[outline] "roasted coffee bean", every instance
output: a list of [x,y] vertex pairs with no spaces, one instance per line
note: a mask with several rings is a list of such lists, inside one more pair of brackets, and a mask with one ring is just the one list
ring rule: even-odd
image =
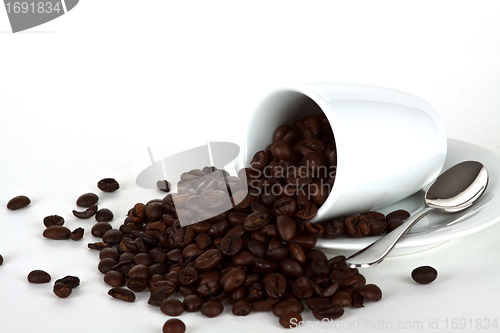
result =
[[302,317],[299,312],[291,311],[285,311],[279,318],[279,324],[285,328],[299,327],[297,326],[303,321]]
[[271,311],[274,306],[279,302],[279,300],[274,298],[267,298],[269,299],[261,300],[253,302],[252,306],[255,311],[262,312]]
[[230,294],[227,300],[228,300],[228,303],[232,305],[236,303],[237,301],[246,299],[247,294],[247,290],[244,285],[243,285],[239,287]]
[[161,220],[164,213],[164,209],[163,209],[161,201],[157,202],[152,202],[147,204],[145,212],[146,216],[149,220],[153,222]]
[[248,250],[258,258],[265,258],[265,254],[267,250],[267,247],[265,243],[258,241],[254,240],[250,240],[247,244],[247,246]]
[[66,284],[62,282],[56,282],[54,285],[53,290],[54,294],[61,298],[65,298],[69,296],[72,292],[72,288]]
[[244,224],[243,223],[243,222],[248,215],[249,214],[235,211],[231,211],[228,215],[228,219],[231,224],[235,226]]
[[396,218],[391,218],[391,219],[387,221],[387,231],[390,232],[400,226],[404,222],[400,219]]
[[280,263],[280,268],[282,273],[286,276],[292,278],[297,278],[303,275],[304,271],[302,265],[298,262],[296,260],[287,258],[287,259],[282,260]]
[[332,306],[333,303],[327,298],[315,297],[306,300],[306,304],[309,309],[313,311],[316,311],[322,308],[328,307]]
[[135,295],[132,291],[122,287],[113,287],[108,291],[108,295],[109,295],[114,298],[122,300],[128,302],[134,302],[135,300]]
[[157,181],[156,185],[159,190],[166,192],[170,192],[170,187],[171,189],[170,183],[166,180],[161,180]]
[[364,307],[364,298],[359,293],[355,292],[352,296],[352,306],[358,308]]
[[334,304],[329,305],[331,306],[323,307],[314,311],[313,312],[314,317],[319,320],[324,320],[326,319],[331,320],[336,319],[340,317],[344,314],[344,309],[340,305]]
[[46,228],[43,232],[43,236],[50,239],[57,240],[62,240],[70,238],[71,230],[63,226],[61,226],[55,225],[57,226],[52,226],[48,228]]
[[392,219],[406,220],[406,219],[410,217],[410,213],[405,210],[397,210],[388,214],[385,219],[388,221]]
[[80,227],[78,227],[70,233],[69,238],[72,240],[77,241],[82,239],[84,235],[84,229]]
[[96,237],[102,238],[103,236],[107,231],[112,229],[112,225],[107,222],[98,222],[92,227],[91,232],[91,234]]
[[222,240],[220,244],[220,250],[224,255],[229,256],[233,256],[237,254],[242,248],[243,244],[242,237],[238,235],[234,234],[227,234]]
[[102,238],[103,242],[104,242],[111,245],[120,244],[121,241],[123,237],[123,233],[120,230],[116,229],[108,229],[102,236]]
[[369,219],[370,227],[370,231],[368,235],[371,236],[377,236],[383,233],[387,230],[387,222],[384,220],[375,220],[371,219],[370,221]]
[[313,296],[315,292],[315,285],[314,281],[309,278],[305,276],[301,276],[294,283],[292,288],[295,295],[301,299],[307,299],[313,297]]
[[211,226],[208,231],[208,235],[214,238],[222,237],[230,230],[232,226],[227,219],[223,219],[219,221],[218,221]]
[[65,220],[61,216],[57,215],[49,215],[51,216],[46,216],[43,221],[44,225],[48,228],[48,227],[57,225],[61,226],[64,224]]
[[4,261],[4,259],[2,255],[0,255],[0,265],[2,265]]
[[190,226],[182,227],[178,228],[175,232],[174,237],[174,241],[177,246],[181,248],[184,248],[194,240],[195,236],[192,226],[188,225]]
[[290,300],[286,301],[282,301],[274,306],[272,311],[275,316],[279,317],[283,314],[288,311],[292,311],[294,312],[301,313],[304,311],[304,307],[302,303],[299,301],[293,301]]
[[214,249],[209,249],[204,253],[197,258],[194,263],[194,268],[200,271],[206,271],[214,269],[214,268],[222,262],[223,258],[223,256],[220,250]]
[[195,294],[190,294],[185,297],[183,301],[183,304],[185,308],[185,311],[190,312],[195,312],[199,310],[204,302],[204,301],[199,295]]
[[197,270],[195,268],[191,267],[184,267],[179,273],[179,282],[181,285],[188,286],[194,285],[199,279],[199,275]]
[[92,193],[85,193],[78,198],[76,202],[77,206],[86,208],[91,207],[91,206],[96,204],[99,200],[99,198],[96,194]]
[[291,130],[290,126],[286,125],[280,125],[276,130],[273,135],[273,143],[277,142],[282,140],[285,135]]
[[379,287],[373,284],[367,284],[362,286],[357,289],[357,292],[366,299],[372,301],[379,301],[382,297],[382,292]]
[[277,248],[271,249],[266,251],[265,256],[268,259],[274,262],[278,263],[288,257],[288,249],[284,247],[279,247],[281,248]]
[[218,281],[214,280],[207,280],[209,281],[199,283],[197,289],[197,293],[201,296],[205,298],[209,298],[215,296],[219,291],[219,285]]
[[110,210],[106,208],[103,208],[98,210],[95,216],[95,219],[99,222],[109,222],[113,220],[114,216],[111,210]]
[[246,230],[251,231],[255,231],[260,229],[270,222],[271,221],[271,217],[269,213],[262,211],[256,211],[247,216],[243,222],[243,225]]
[[290,241],[290,243],[295,243],[299,245],[304,250],[309,250],[311,249],[315,246],[317,241],[317,237],[310,235],[305,235],[297,234],[297,235],[293,237]]
[[174,318],[167,320],[163,326],[162,331],[164,333],[185,333],[186,329],[186,325],[181,320]]
[[251,265],[256,258],[256,256],[252,253],[248,251],[244,251],[235,255],[232,260],[233,263],[238,266],[247,266]]
[[247,278],[244,285],[248,287],[248,289],[246,300],[251,303],[260,300],[264,298],[265,291],[264,293],[264,287],[262,283],[254,282],[260,280],[260,275],[256,274],[257,275],[251,275],[247,276]]
[[123,274],[123,273],[116,271],[108,271],[104,276],[103,278],[104,282],[112,287],[121,287],[125,285],[125,278]]
[[343,291],[337,291],[330,299],[333,304],[336,304],[343,307],[347,307],[351,305],[352,301],[351,295],[347,292]]
[[185,310],[184,305],[181,301],[177,299],[170,298],[162,301],[160,305],[160,310],[164,313],[170,316],[177,316],[181,315],[184,311]]
[[12,198],[7,204],[7,208],[10,210],[17,210],[23,208],[27,206],[31,203],[31,200],[26,196],[22,195]]
[[111,178],[103,178],[105,179],[101,179],[97,184],[97,186],[101,191],[106,192],[113,192],[119,189],[119,185],[117,181],[115,179]]
[[98,209],[99,208],[95,205],[91,205],[88,209],[82,212],[81,212],[74,210],[73,209],[73,214],[75,217],[83,219],[87,219],[95,215]]
[[262,170],[267,164],[268,159],[267,157],[267,153],[264,151],[258,151],[254,156],[250,164],[251,168],[259,170]]
[[73,289],[79,286],[80,284],[80,280],[78,277],[69,275],[55,281],[55,283],[63,283],[67,285],[71,288]]
[[438,274],[436,269],[430,266],[421,266],[419,267],[414,269],[411,274],[413,280],[418,283],[421,284],[428,284],[432,282],[436,279]]
[[105,248],[109,247],[112,245],[102,242],[96,242],[94,243],[88,243],[88,248],[95,250],[99,250],[99,251],[104,249]]
[[353,216],[349,217],[344,220],[345,227],[345,231],[354,237],[358,238],[366,236],[370,233],[370,224],[369,220],[366,216],[360,215],[358,216]]
[[248,301],[244,300],[240,300],[235,303],[234,304],[232,308],[232,313],[237,316],[245,316],[251,313],[252,309],[252,306]]
[[289,243],[288,246],[289,252],[291,257],[301,264],[305,264],[306,260],[306,256],[304,251],[300,245],[299,243]]
[[219,301],[206,301],[201,307],[201,313],[205,316],[211,318],[215,317],[219,315],[223,312],[224,307],[222,303]]
[[326,263],[323,258],[317,257],[315,257],[311,262],[311,267],[314,273],[320,275],[327,275],[329,274],[329,270]]
[[277,230],[282,240],[286,242],[290,241],[295,236],[297,232],[295,222],[290,216],[286,215],[279,215],[276,220],[276,224]]
[[105,274],[113,269],[115,265],[119,264],[118,263],[115,259],[111,258],[105,258],[101,260],[100,261],[98,265],[98,270],[103,274]]
[[46,272],[42,270],[34,270],[29,273],[27,278],[30,283],[37,283],[35,284],[47,283],[51,281],[51,276]]
[[337,219],[334,219],[326,224],[324,227],[325,231],[324,232],[324,236],[327,238],[331,239],[335,239],[342,235],[344,233],[345,227],[343,222]]
[[262,274],[267,274],[276,271],[278,268],[278,264],[274,262],[270,261],[260,258],[256,258],[253,262],[253,267],[256,272]]
[[223,288],[226,293],[228,293],[232,292],[242,285],[245,281],[245,272],[240,268],[232,268],[224,275],[222,277],[219,282]]
[[277,299],[282,297],[286,291],[287,283],[286,279],[284,275],[280,273],[271,273],[264,276],[262,282],[263,280],[265,290],[267,294],[270,298],[274,298]]

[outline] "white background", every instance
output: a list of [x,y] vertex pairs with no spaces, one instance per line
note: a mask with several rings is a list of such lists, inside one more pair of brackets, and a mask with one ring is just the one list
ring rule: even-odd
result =
[[[112,195],[99,192],[101,205],[115,211],[114,227],[118,227],[133,203],[163,196],[160,192],[137,189],[133,178],[148,159],[146,147],[156,147],[159,155],[216,140],[235,140],[239,134],[238,124],[250,112],[263,94],[280,83],[307,81],[353,82],[383,86],[406,91],[427,100],[441,115],[449,137],[469,142],[500,154],[500,7],[496,1],[364,1],[350,2],[328,1],[184,1],[172,1],[84,0],[65,16],[22,33],[12,34],[5,10],[0,9],[0,202],[4,206],[13,197],[23,193],[33,199],[29,208],[15,212],[0,209],[0,252],[6,260],[0,268],[0,324],[2,332],[87,332],[91,331],[158,332],[168,317],[146,303],[147,295],[141,295],[133,305],[110,299],[97,267],[97,253],[86,249],[86,244],[97,240],[90,235],[91,221],[78,221],[70,215],[79,194],[97,190],[95,183],[103,177],[116,177],[122,189]],[[474,325],[477,319],[492,319],[500,313],[499,263],[480,259],[482,252],[500,250],[496,241],[500,226],[495,226],[420,254],[389,259],[385,264],[366,271],[367,280],[383,287],[384,300],[361,309],[349,309],[340,322],[355,333],[371,326],[355,326],[356,320],[365,320],[384,331],[384,322],[401,323],[422,322],[425,330],[431,321],[440,320],[440,331],[445,331],[445,318],[452,332],[452,318],[463,318]],[[183,314],[189,332],[281,330],[272,314],[253,314],[245,318],[233,317],[228,310],[220,317],[209,320],[198,314]],[[25,282],[29,271],[39,268],[47,270],[56,279],[69,274],[80,276],[82,284],[68,299],[60,300],[51,293],[52,284],[36,286]],[[71,229],[82,226],[87,233],[81,242],[43,240],[43,216],[61,214]],[[439,265],[440,277],[432,286],[417,286],[408,279],[412,268],[426,264]],[[315,320],[309,312],[304,319]],[[380,162],[391,161],[385,155]]]

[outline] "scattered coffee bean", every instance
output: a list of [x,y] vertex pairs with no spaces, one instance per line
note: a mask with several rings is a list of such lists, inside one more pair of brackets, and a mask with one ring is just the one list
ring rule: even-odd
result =
[[109,295],[114,298],[122,300],[128,302],[134,302],[136,297],[134,293],[130,290],[122,287],[113,287],[108,291],[108,295]]
[[2,265],[4,261],[4,259],[2,255],[0,255],[0,265]]
[[72,292],[72,288],[66,284],[62,282],[56,282],[54,285],[53,290],[54,294],[61,298],[67,298]]
[[94,204],[95,205],[91,205],[89,208],[82,212],[79,212],[75,210],[73,210],[73,215],[78,218],[85,219],[87,219],[95,215],[98,210],[98,207]]
[[185,333],[186,329],[185,323],[180,320],[175,318],[173,318],[166,321],[163,327],[163,333]]
[[107,272],[106,272],[103,279],[105,283],[111,286],[112,287],[120,287],[124,286],[126,282],[125,277],[122,272],[114,271],[115,270],[111,270]]
[[71,232],[70,236],[69,236],[71,240],[77,241],[82,239],[84,235],[84,229],[80,227],[77,228]]
[[99,200],[99,198],[96,194],[92,193],[85,193],[78,198],[76,202],[77,206],[86,208],[91,207],[91,206],[96,204]]
[[98,210],[95,216],[95,219],[99,222],[109,222],[113,220],[114,216],[111,210],[110,210],[106,208],[102,208]]
[[27,278],[30,283],[34,283],[38,284],[47,283],[51,281],[51,276],[46,272],[42,270],[33,270],[28,274]]
[[428,266],[421,266],[413,270],[411,275],[413,280],[418,283],[421,284],[428,284],[432,282],[436,279],[438,274],[436,269],[432,267]]
[[7,204],[7,208],[11,210],[17,210],[23,208],[27,206],[31,203],[31,200],[26,196],[22,195],[12,198]]
[[170,183],[166,180],[159,180],[156,184],[157,188],[162,191],[166,192],[170,192],[170,187],[171,189]]
[[112,229],[112,225],[107,222],[98,222],[92,227],[91,232],[91,234],[96,237],[102,238],[103,236],[107,231]]
[[299,327],[297,325],[303,321],[302,317],[299,312],[290,311],[286,311],[279,318],[279,324],[285,328]]
[[101,191],[106,192],[113,192],[119,189],[119,185],[117,181],[115,179],[111,178],[104,178],[97,183],[97,186]]
[[386,217],[386,221],[390,221],[392,219],[398,219],[403,221],[410,217],[410,213],[405,210],[396,210],[396,211],[389,213]]
[[78,287],[80,284],[80,280],[78,277],[74,276],[69,276],[69,275],[55,281],[55,283],[63,283],[73,289],[74,288]]
[[43,221],[44,225],[48,228],[48,227],[57,225],[61,226],[63,225],[65,221],[63,220],[65,219],[60,216],[56,215],[52,215],[45,217]]
[[71,232],[71,230],[63,226],[55,225],[56,226],[51,226],[47,228],[43,231],[43,236],[50,239],[57,240],[64,240],[70,238]]

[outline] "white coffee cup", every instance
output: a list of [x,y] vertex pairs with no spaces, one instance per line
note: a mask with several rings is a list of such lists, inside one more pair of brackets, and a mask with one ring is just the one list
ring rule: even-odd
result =
[[266,95],[250,116],[246,127],[239,164],[248,167],[255,153],[264,149],[272,142],[273,134],[278,127],[284,124],[292,125],[294,121],[306,116],[318,116],[323,112],[329,120],[335,139],[338,159],[335,182],[326,201],[318,210],[317,215],[310,221],[315,222],[373,210],[399,201],[422,189],[438,176],[444,164],[447,150],[447,140],[443,123],[434,108],[424,100],[404,92],[386,88],[366,85],[342,83],[303,83],[280,87]]

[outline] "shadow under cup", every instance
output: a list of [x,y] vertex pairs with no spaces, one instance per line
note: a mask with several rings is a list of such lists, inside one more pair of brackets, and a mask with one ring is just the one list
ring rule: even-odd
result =
[[327,199],[310,222],[316,222],[370,211],[399,201],[422,189],[438,176],[444,164],[447,147],[447,140],[443,124],[436,111],[425,101],[408,93],[386,88],[354,84],[332,83],[307,83],[278,88],[265,97],[251,115],[244,134],[243,149],[239,163],[247,168],[255,153],[266,148],[272,141],[275,130],[282,125],[292,125],[295,121],[307,116],[317,117],[324,114],[328,119],[334,135],[337,153],[337,165],[335,182]]

